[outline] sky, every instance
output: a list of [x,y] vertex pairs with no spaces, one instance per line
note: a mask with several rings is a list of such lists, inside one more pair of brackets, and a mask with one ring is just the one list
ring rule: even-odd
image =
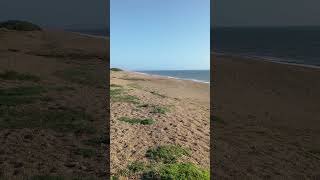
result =
[[210,0],[117,0],[110,0],[110,33],[111,67],[116,67],[128,70],[188,70],[209,69],[210,61]]
[[0,21],[4,21],[9,19],[20,20],[25,20],[30,21],[43,27],[51,28],[74,29],[97,29],[106,28],[109,23],[108,19],[109,9],[109,0],[0,0]]
[[212,0],[211,6],[212,10],[212,17],[211,19],[212,25],[221,26],[320,26],[320,0]]

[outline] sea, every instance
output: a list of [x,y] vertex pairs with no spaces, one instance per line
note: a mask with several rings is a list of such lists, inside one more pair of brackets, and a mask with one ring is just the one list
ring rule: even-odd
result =
[[303,65],[309,65],[319,67],[320,65],[320,27],[219,27],[211,30],[211,51],[220,54],[241,56],[248,57],[257,57],[266,60],[284,63],[291,63]]
[[198,82],[206,83],[210,83],[210,70],[158,70],[156,71],[135,71],[137,72],[146,74],[150,75],[161,76],[171,78],[186,80],[190,80]]

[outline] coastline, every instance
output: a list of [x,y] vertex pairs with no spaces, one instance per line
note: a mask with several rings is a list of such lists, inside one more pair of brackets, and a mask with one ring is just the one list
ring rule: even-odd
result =
[[210,84],[210,80],[209,82],[207,81],[195,79],[183,78],[175,77],[171,76],[159,75],[155,74],[151,74],[144,72],[135,71],[125,70],[128,72],[136,73],[138,74],[151,76],[163,78],[168,78],[170,79],[183,80],[197,82],[201,83]]
[[[222,57],[233,57],[237,58],[248,59],[258,61],[268,62],[272,63],[283,64],[287,65],[298,66],[302,67],[319,69],[320,67],[320,65],[315,65],[300,63],[294,62],[294,58],[293,60],[281,58],[273,57],[255,56],[235,54],[231,53],[217,52],[211,51],[211,53],[209,54]],[[291,61],[293,62],[290,62]]]

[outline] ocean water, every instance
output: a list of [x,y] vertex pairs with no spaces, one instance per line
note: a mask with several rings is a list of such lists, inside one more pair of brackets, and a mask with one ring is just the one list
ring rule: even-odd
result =
[[211,51],[218,52],[218,53],[254,57],[261,57],[269,60],[289,63],[293,63],[311,65],[320,66],[320,27],[300,27],[256,28],[235,28],[225,27],[223,28],[216,28],[211,31]]
[[210,83],[210,70],[160,70],[158,71],[135,71],[138,72],[153,75],[157,75],[161,76],[174,78],[181,79],[191,80],[200,82],[209,83]]

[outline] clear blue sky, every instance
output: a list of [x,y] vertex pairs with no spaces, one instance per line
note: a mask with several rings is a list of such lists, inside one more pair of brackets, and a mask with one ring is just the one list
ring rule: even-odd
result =
[[210,0],[110,0],[110,17],[111,67],[117,67],[129,70],[183,70],[210,69]]

